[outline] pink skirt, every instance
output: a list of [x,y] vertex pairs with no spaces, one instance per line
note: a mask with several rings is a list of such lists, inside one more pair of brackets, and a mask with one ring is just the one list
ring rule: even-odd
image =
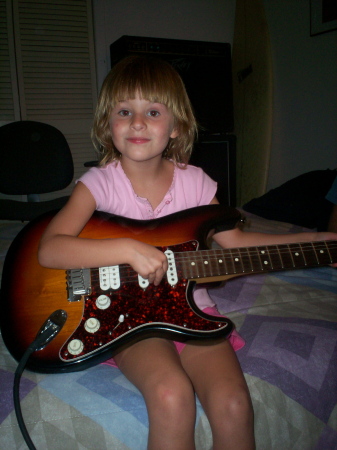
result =
[[[235,351],[237,351],[242,348],[245,344],[244,340],[235,329],[234,329],[228,338],[229,341]],[[204,309],[203,308],[203,312],[209,315],[218,316],[222,316],[218,311],[216,307],[214,306],[212,307],[208,307]],[[175,342],[174,343],[179,354],[180,354],[186,345],[186,343],[173,341]],[[104,364],[109,365],[113,367],[118,367],[113,358],[111,358],[101,364]]]

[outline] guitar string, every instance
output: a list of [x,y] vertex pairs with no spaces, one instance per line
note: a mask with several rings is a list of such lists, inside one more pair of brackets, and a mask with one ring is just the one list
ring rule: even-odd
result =
[[[298,252],[304,256],[310,256],[311,253],[315,259],[316,255],[316,251],[327,250],[326,245],[320,241],[321,247],[315,245],[315,248],[311,247],[304,248],[301,246],[294,244],[282,244],[282,247],[275,245],[276,249],[265,246],[243,248],[221,249],[214,249],[191,251],[175,252],[175,262],[188,261],[192,261],[198,259],[202,260],[215,261],[220,257],[231,261],[238,257],[261,257],[261,255],[266,258],[269,256],[276,256],[283,255],[291,256],[293,252]],[[335,246],[328,245],[328,250],[333,250],[337,249],[337,240]],[[119,267],[131,267],[125,264],[120,264]],[[290,249],[282,248],[290,246]],[[310,243],[304,243],[302,244],[310,245]],[[324,256],[323,254],[317,256]]]
[[[288,249],[273,249],[261,246],[259,247],[239,248],[225,249],[214,249],[191,251],[175,252],[175,261],[192,260],[198,258],[203,260],[208,259],[208,260],[212,259],[216,260],[220,257],[232,260],[239,256],[265,256],[272,255],[270,256],[286,255],[290,256],[292,252],[298,252],[306,257],[311,254],[315,257],[315,250],[326,250],[326,246],[324,244],[320,247],[316,246],[314,250],[312,247],[304,248],[304,249],[300,246],[295,247],[294,244],[282,244],[282,246],[291,246],[291,251]],[[337,249],[337,241],[335,246],[328,246],[328,250],[333,250]],[[120,267],[125,266],[129,266],[125,264],[121,264]],[[303,244],[309,244],[308,242]]]
[[[251,257],[257,257],[257,265],[259,271],[270,271],[270,267],[264,267],[261,263],[260,258],[261,254],[257,249],[264,250],[263,246],[258,247],[243,248],[233,249],[205,250],[197,251],[179,252],[175,253],[175,260],[177,264],[188,261],[189,262],[195,261],[199,266],[194,267],[199,270],[202,266],[203,271],[208,269],[212,269],[212,264],[218,264],[219,257],[225,260],[224,265],[226,269],[225,273],[220,273],[219,275],[232,273],[233,269],[238,270],[238,263],[242,264],[245,271],[250,267],[254,270],[254,265],[251,260]],[[119,272],[120,276],[123,277],[123,282],[132,282],[139,277],[129,265],[121,264]],[[292,252],[299,250],[308,257],[308,253],[312,254],[312,258],[315,262],[315,264],[310,263],[309,265],[328,265],[332,262],[321,262],[317,261],[317,256],[312,247],[305,249],[296,244],[290,244]],[[276,256],[285,255],[290,256],[289,250],[280,250],[268,249],[268,252],[263,255],[267,260],[268,256]],[[249,260],[243,261],[234,261],[239,256],[246,256],[250,256]],[[326,249],[325,243],[319,242],[323,247],[316,246],[315,250]],[[96,282],[99,278],[98,268],[97,275],[93,274],[92,280]],[[211,267],[204,268],[204,261],[208,261]],[[337,248],[337,243],[333,246],[329,246],[330,251]],[[296,268],[296,264],[291,264],[287,269]],[[281,269],[283,266],[278,266],[277,269]],[[206,254],[211,251],[213,254]],[[307,260],[304,257],[302,261]],[[283,245],[288,246],[288,244],[281,244]],[[230,266],[226,268],[226,264]],[[275,264],[275,260],[272,262]]]
[[[298,252],[304,256],[316,256],[316,252],[322,250],[333,250],[337,249],[337,240],[335,246],[328,245],[328,249],[327,249],[325,244],[320,242],[321,246],[309,247],[296,246],[296,244],[282,244],[282,247],[275,245],[276,248],[268,248],[268,246],[251,247],[247,248],[217,249],[212,249],[192,251],[175,252],[175,261],[186,261],[198,259],[205,260],[216,260],[220,257],[228,260],[232,260],[238,257],[261,256],[268,257],[268,255],[273,256],[277,256],[282,255],[291,256],[294,252]],[[125,264],[121,264],[120,267],[128,265]],[[303,243],[303,244],[310,245],[310,243]],[[288,246],[291,248],[283,248]],[[323,254],[317,256],[325,256]]]

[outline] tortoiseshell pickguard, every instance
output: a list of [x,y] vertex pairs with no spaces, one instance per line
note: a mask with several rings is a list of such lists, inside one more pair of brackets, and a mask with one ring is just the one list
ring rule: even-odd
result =
[[[225,318],[224,322],[205,319],[193,311],[187,299],[187,293],[188,281],[182,277],[181,269],[177,266],[178,281],[175,286],[171,286],[165,278],[158,287],[151,284],[144,289],[139,286],[137,275],[130,266],[121,266],[121,285],[119,289],[104,291],[100,289],[98,277],[98,269],[91,269],[92,294],[85,297],[83,316],[78,327],[65,343],[60,351],[61,358],[66,361],[80,358],[108,345],[112,348],[118,348],[126,339],[130,339],[136,335],[139,340],[142,334],[146,335],[151,334],[158,336],[171,334],[175,340],[185,340],[189,333],[197,332],[200,339],[208,332],[217,331],[222,328],[226,328],[228,324]],[[186,251],[195,251],[198,246],[197,240],[168,247],[160,247],[163,252],[169,249],[176,253]],[[75,339],[82,343],[83,349],[77,356],[68,352],[68,343]],[[96,305],[96,299],[102,294],[107,295],[112,302],[106,310],[99,309]],[[88,332],[85,328],[85,322],[92,317],[99,321],[99,329],[95,332]],[[121,316],[125,319],[122,323],[118,321]]]

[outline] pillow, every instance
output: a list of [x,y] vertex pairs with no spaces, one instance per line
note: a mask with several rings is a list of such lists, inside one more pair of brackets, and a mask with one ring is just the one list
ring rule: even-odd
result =
[[326,230],[329,218],[332,210],[333,204],[327,200],[325,198],[337,174],[337,170],[331,170],[327,169],[308,172],[288,181],[280,186],[271,190],[262,196],[251,200],[242,207],[245,211],[252,213],[267,219],[290,223],[308,228],[315,228],[318,230]]

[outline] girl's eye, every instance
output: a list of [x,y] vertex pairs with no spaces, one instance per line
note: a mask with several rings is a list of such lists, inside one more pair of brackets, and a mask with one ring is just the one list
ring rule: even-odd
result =
[[130,111],[126,110],[122,109],[124,110],[120,110],[118,113],[118,115],[122,116],[123,117],[128,117],[126,116],[130,115]]
[[158,117],[160,115],[159,111],[155,110],[150,110],[148,114],[149,116],[154,117]]

